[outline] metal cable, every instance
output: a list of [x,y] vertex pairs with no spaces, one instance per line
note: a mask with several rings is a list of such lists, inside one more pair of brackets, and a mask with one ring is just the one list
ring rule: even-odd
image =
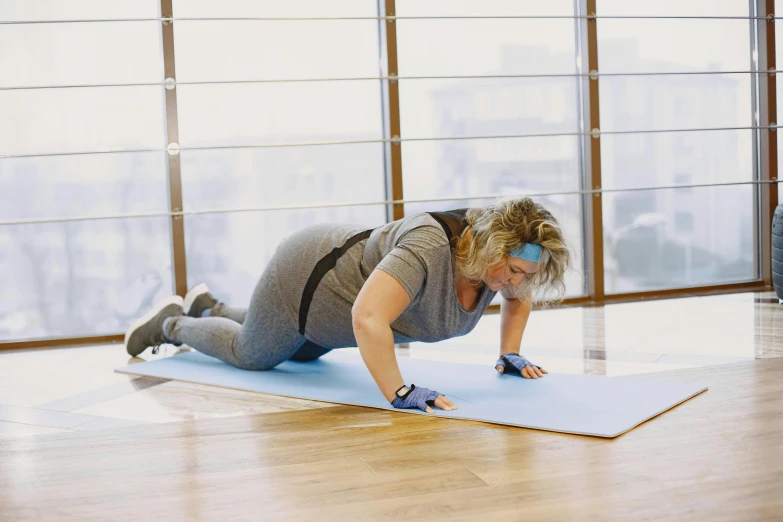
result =
[[545,19],[582,20],[612,19],[623,20],[768,20],[776,20],[782,18],[775,16],[699,16],[695,15],[687,16],[676,16],[654,15],[644,16],[622,15],[600,15],[591,14],[587,15],[487,15],[461,16],[457,15],[433,16],[367,16],[345,17],[178,17],[166,18],[162,17],[134,18],[69,19],[57,20],[30,20],[0,21],[0,25],[58,24],[65,23],[125,22],[158,22],[169,23],[177,21],[185,22],[192,21],[323,21],[348,21],[367,20],[378,21],[385,20],[392,22],[399,20],[537,20]]
[[436,198],[393,200],[366,202],[348,202],[296,205],[285,205],[213,209],[190,211],[168,212],[155,212],[94,216],[83,216],[33,219],[20,219],[0,221],[0,226],[23,225],[31,225],[68,222],[75,222],[154,217],[171,217],[248,212],[319,209],[326,208],[389,205],[412,203],[425,203],[449,201],[470,201],[514,197],[540,197],[615,193],[682,189],[753,185],[778,184],[777,180],[764,181],[757,180],[751,181],[643,187],[616,189],[591,189],[568,191],[487,195],[475,196],[453,196]]
[[684,71],[605,73],[563,73],[541,74],[497,75],[465,75],[443,76],[394,76],[372,77],[318,78],[288,79],[234,80],[210,80],[163,82],[143,82],[100,84],[71,84],[28,86],[0,86],[0,91],[86,88],[133,87],[156,86],[172,87],[180,85],[215,85],[238,84],[293,83],[337,82],[358,81],[383,81],[416,80],[504,79],[566,78],[580,78],[621,77],[713,75],[749,74],[775,74],[783,71],[775,69],[763,71]]
[[[498,135],[454,137],[399,138],[367,140],[300,142],[296,143],[278,143],[213,146],[192,146],[188,147],[180,146],[175,154],[181,151],[196,150],[226,150],[260,148],[273,148],[363,144],[382,143],[398,144],[404,142],[447,141],[457,141],[491,139],[539,138],[548,137],[591,136],[597,138],[604,135],[646,134],[687,132],[702,132],[736,130],[748,130],[775,129],[779,127],[775,126],[753,126],[705,128],[662,129],[615,131],[556,133],[549,133],[514,135]],[[51,157],[124,153],[153,152],[168,152],[168,149],[134,149],[126,150],[110,149],[101,151],[65,152],[0,155],[0,159],[10,159],[44,157]]]

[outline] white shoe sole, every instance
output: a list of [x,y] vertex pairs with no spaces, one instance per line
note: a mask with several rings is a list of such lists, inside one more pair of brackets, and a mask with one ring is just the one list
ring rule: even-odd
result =
[[209,288],[205,283],[201,283],[194,287],[188,291],[185,297],[183,306],[185,315],[188,316],[190,309],[193,305],[196,299],[200,296],[204,294],[209,292]]
[[146,314],[133,323],[126,332],[124,340],[124,343],[126,347],[129,338],[136,330],[150,320],[164,308],[172,304],[176,304],[183,305],[183,298],[177,295],[173,295],[162,300],[156,303],[154,307]]

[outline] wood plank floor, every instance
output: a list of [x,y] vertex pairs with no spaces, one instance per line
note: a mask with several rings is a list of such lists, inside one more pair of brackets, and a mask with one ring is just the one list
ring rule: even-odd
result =
[[394,520],[405,518],[432,520],[475,520],[490,517],[545,520],[781,520],[783,511],[783,358],[654,374],[646,378],[669,380],[699,380],[711,389],[613,441],[348,407],[340,407],[133,427],[125,429],[6,440],[0,443],[0,517],[10,520],[52,519],[171,520]]
[[[497,518],[523,520],[783,520],[783,358],[774,357],[781,346],[776,318],[781,316],[771,303],[753,304],[753,349],[760,358],[644,374],[644,378],[671,381],[698,381],[711,389],[618,438],[608,440],[351,407],[324,407],[305,401],[288,405],[263,398],[254,412],[247,396],[215,393],[221,403],[232,405],[223,416],[183,417],[103,429],[67,432],[61,427],[51,434],[0,439],[0,520],[400,520],[475,520]],[[48,408],[82,412],[70,422],[101,422],[83,407],[90,393],[59,399],[49,392],[40,392]],[[124,397],[138,397],[164,387],[144,381],[132,395],[120,396],[130,384],[105,379],[99,394],[106,404],[116,404]],[[612,363],[606,339],[580,348],[604,352],[605,359],[585,359],[585,372],[592,363]],[[680,357],[742,357],[743,352],[701,353],[697,342],[693,353],[667,352]],[[191,400],[208,403],[198,411],[218,411],[206,390],[194,387]],[[187,390],[177,386],[161,396],[185,409]],[[651,339],[640,340],[635,355],[651,353]],[[15,356],[0,356],[0,369],[20,363]],[[6,390],[8,398],[17,398],[15,408],[37,410]],[[618,310],[586,309],[577,313],[609,315]],[[698,338],[698,327],[684,335],[689,339]],[[667,304],[681,315],[680,302]],[[583,336],[593,343],[595,328]],[[721,334],[732,336],[731,324]],[[626,364],[652,364],[622,360]]]

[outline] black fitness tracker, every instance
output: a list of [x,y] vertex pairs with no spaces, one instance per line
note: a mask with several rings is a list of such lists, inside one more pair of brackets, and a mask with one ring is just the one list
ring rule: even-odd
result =
[[395,393],[395,395],[402,400],[405,400],[410,393],[415,389],[415,385],[411,385],[410,389],[407,385],[402,385]]

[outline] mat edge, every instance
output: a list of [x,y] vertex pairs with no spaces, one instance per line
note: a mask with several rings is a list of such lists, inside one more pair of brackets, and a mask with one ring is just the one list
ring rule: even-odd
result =
[[[188,383],[247,392],[300,400],[304,400],[363,408],[369,408],[396,413],[432,416],[450,420],[463,420],[499,426],[508,426],[545,432],[592,437],[608,440],[612,440],[628,432],[650,420],[678,406],[700,394],[708,390],[707,386],[671,406],[652,415],[623,431],[613,434],[601,434],[549,429],[545,428],[516,424],[504,423],[466,417],[441,417],[435,414],[411,410],[398,409],[390,406],[386,407],[362,404],[329,401],[321,399],[315,399],[272,393],[255,391],[181,379],[170,379],[127,371],[131,365],[121,368],[116,368],[113,372],[159,379]],[[148,363],[157,361],[144,361]]]

